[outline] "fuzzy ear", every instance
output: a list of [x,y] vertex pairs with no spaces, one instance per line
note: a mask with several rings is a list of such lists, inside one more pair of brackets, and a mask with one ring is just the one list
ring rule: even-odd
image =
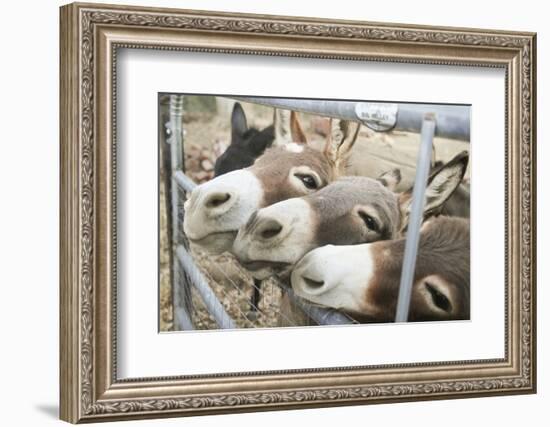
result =
[[396,168],[386,172],[380,175],[377,179],[383,185],[390,190],[395,192],[397,187],[401,181],[402,178],[400,170]]
[[[432,215],[437,214],[444,204],[451,196],[463,180],[467,168],[469,157],[468,152],[464,151],[457,155],[447,163],[434,169],[431,173],[428,179],[425,195],[424,218],[427,218]],[[412,188],[400,195],[400,202],[402,213],[406,219],[410,211],[411,204]]]
[[273,145],[278,146],[294,142],[294,143],[307,144],[307,139],[298,120],[297,113],[289,110],[275,109],[274,112],[274,129],[275,139]]
[[463,180],[468,165],[469,157],[468,152],[464,151],[457,155],[447,163],[439,168],[435,169],[430,175],[426,190],[426,202],[424,210],[425,216],[438,210],[451,196]]
[[247,121],[246,116],[240,102],[235,102],[232,112],[231,120],[232,138],[232,142],[239,141],[248,129]]
[[359,133],[360,126],[359,122],[331,119],[330,126],[331,130],[326,142],[324,150],[324,154],[329,160],[331,162],[341,169],[344,167]]
[[290,118],[291,114],[289,110],[278,109],[274,109],[273,123],[275,139],[273,145],[278,146],[286,144],[292,142],[291,138],[290,123]]
[[259,132],[252,137],[248,142],[248,148],[250,152],[257,156],[261,155],[264,151],[274,143],[274,126],[268,126],[268,127]]
[[291,136],[292,142],[303,144],[307,144],[308,142],[304,132],[303,131],[296,112],[291,110],[290,117],[290,126]]

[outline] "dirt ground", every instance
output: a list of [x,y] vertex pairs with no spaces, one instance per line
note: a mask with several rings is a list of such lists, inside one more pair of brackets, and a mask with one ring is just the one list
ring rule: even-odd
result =
[[[252,311],[249,302],[253,289],[253,280],[231,255],[225,254],[214,257],[201,252],[192,252],[193,257],[227,312],[235,321],[237,327],[273,327],[278,325],[281,292],[275,281],[270,280],[264,283],[258,310]],[[213,172],[208,170],[230,142],[230,117],[233,102],[221,98],[205,100],[187,96],[188,107],[184,116],[184,145],[186,174],[199,183],[212,178]],[[349,171],[350,175],[376,176],[395,167],[401,168],[403,179],[399,189],[405,189],[413,183],[416,158],[419,142],[419,134],[400,132],[377,133],[363,126],[355,146]],[[164,186],[161,178],[160,193],[160,266],[159,270],[160,282],[159,298],[160,310],[160,331],[173,331],[173,321],[169,255],[170,245],[168,241]],[[274,109],[253,104],[241,103],[245,111],[249,126],[262,129],[272,123]],[[434,138],[435,159],[447,161],[462,150],[469,150],[469,144],[448,139]],[[322,149],[325,137],[319,134],[319,116],[300,114],[299,119],[310,143],[316,148]],[[192,317],[197,329],[217,329],[217,324],[205,308],[199,295],[194,290],[193,297],[194,310]]]

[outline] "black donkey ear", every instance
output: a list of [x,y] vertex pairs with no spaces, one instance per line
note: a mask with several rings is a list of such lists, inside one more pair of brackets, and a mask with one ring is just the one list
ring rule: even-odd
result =
[[248,142],[248,150],[255,155],[259,156],[269,147],[273,144],[275,138],[274,127],[273,125],[267,127],[253,136]]
[[232,143],[235,138],[240,138],[247,132],[248,128],[246,116],[244,111],[240,103],[236,102],[234,105],[232,112],[231,120],[232,138]]

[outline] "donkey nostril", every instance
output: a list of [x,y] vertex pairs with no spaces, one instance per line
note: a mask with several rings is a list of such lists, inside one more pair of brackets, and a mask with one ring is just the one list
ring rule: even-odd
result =
[[280,233],[283,228],[282,224],[277,226],[272,227],[274,228],[269,228],[266,230],[262,230],[262,237],[265,239],[270,239]]
[[220,206],[224,204],[230,200],[231,196],[229,193],[215,193],[208,197],[205,204],[207,208],[215,208]]
[[282,227],[278,227],[276,228],[265,230],[263,230],[261,234],[264,239],[269,239],[279,234],[282,229]]
[[263,239],[270,239],[280,234],[283,229],[283,225],[278,222],[273,220],[270,220],[269,222],[265,224],[259,229],[258,233],[261,237]]
[[309,288],[316,289],[323,287],[324,283],[324,281],[317,281],[304,276],[302,276],[302,278],[304,282]]

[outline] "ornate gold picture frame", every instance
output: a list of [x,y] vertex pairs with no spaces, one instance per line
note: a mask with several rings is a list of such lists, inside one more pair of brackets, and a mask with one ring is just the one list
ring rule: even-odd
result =
[[[236,14],[90,4],[73,4],[61,7],[61,30],[60,133],[61,137],[60,274],[60,351],[61,419],[74,423],[84,422],[298,408],[528,393],[536,391],[536,127],[536,34],[472,29],[446,28],[274,16]],[[117,51],[122,48],[312,58],[322,62],[328,59],[501,68],[505,73],[505,177],[505,280],[504,358],[495,359],[371,366],[302,369],[146,378],[120,379],[117,375],[116,284],[117,250],[116,227],[116,117]]]

